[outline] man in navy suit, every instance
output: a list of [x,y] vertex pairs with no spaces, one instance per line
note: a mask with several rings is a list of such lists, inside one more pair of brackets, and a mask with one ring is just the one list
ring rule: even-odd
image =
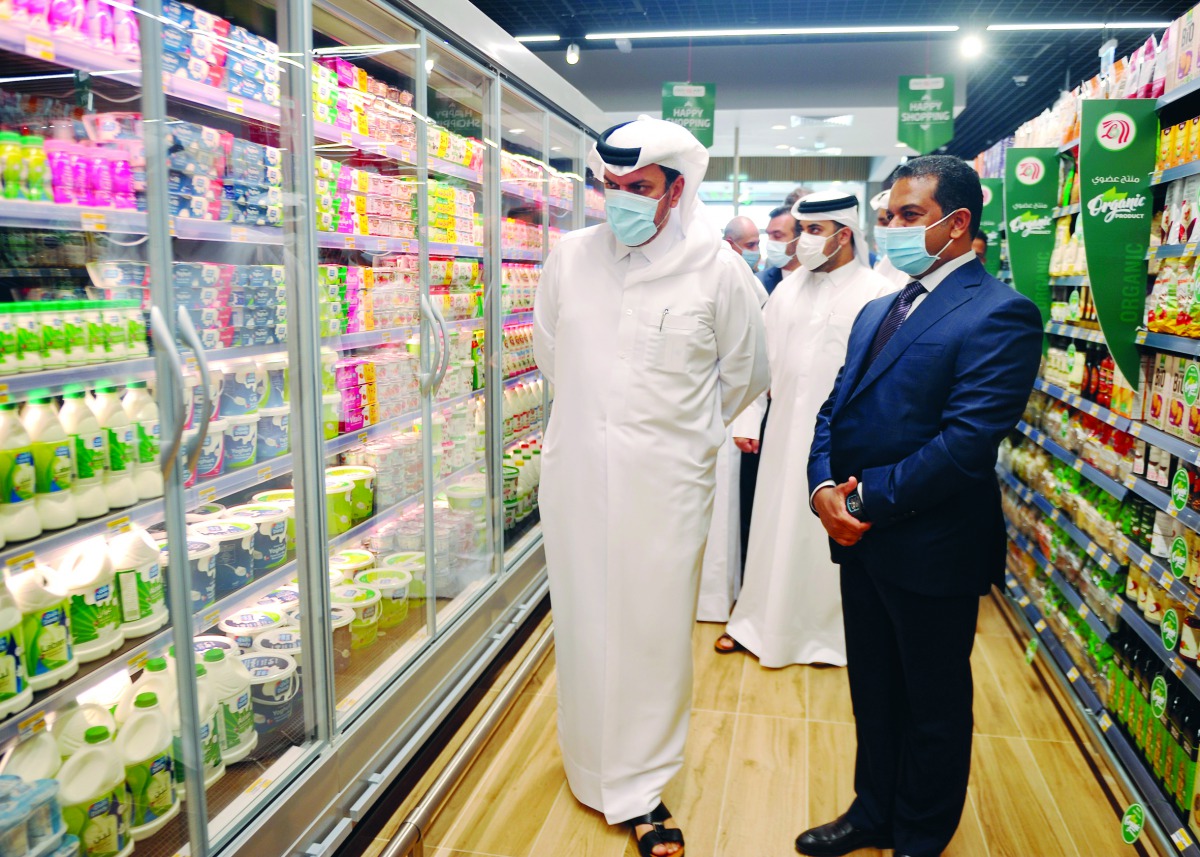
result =
[[971,754],[972,682],[970,661],[980,596],[1003,577],[1005,536],[994,467],[998,445],[1023,412],[1041,357],[1042,321],[1036,305],[984,271],[971,247],[980,225],[982,194],[977,174],[962,161],[945,155],[912,159],[898,169],[888,206],[889,227],[878,231],[881,250],[912,279],[901,292],[871,302],[862,310],[850,333],[846,361],[818,417],[807,470],[812,506],[830,536],[833,561],[840,564],[849,679],[857,732],[855,799],[844,816],[800,834],[795,845],[801,854],[834,857],[862,848],[894,848],[897,857],[936,857],[952,840],[965,802]]

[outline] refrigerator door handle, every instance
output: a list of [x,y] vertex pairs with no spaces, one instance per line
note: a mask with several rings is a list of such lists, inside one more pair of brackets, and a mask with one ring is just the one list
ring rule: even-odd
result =
[[194,474],[207,436],[214,407],[211,397],[210,370],[203,345],[186,308],[180,306],[177,311],[177,320],[180,337],[195,355],[204,391],[202,411],[198,428],[198,434],[191,449],[187,451],[187,470],[189,474]]
[[430,304],[440,329],[442,338],[441,357],[438,370],[434,378],[432,386],[434,390],[439,389],[449,368],[450,358],[448,328],[444,317],[439,309],[431,301]]
[[[150,323],[155,346],[162,348],[167,356],[181,389],[184,382],[184,374],[182,360],[172,332],[158,306],[151,306]],[[175,423],[175,430],[170,442],[160,456],[160,467],[165,480],[169,476],[178,456],[186,419],[181,397],[181,407]]]
[[[428,372],[423,371],[419,372],[420,389],[422,396],[429,396],[434,385],[437,369],[433,368]],[[422,294],[420,298],[422,327],[427,321],[434,322],[438,319],[432,304],[427,295]],[[431,332],[430,338],[435,350],[436,359],[430,361],[430,367],[440,367],[442,360],[442,346],[436,334]]]

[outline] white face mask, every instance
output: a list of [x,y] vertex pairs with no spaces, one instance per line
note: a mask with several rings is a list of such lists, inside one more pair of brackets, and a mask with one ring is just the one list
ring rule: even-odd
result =
[[787,247],[792,242],[784,242],[771,240],[767,240],[763,245],[765,259],[770,266],[777,268],[784,268],[793,261],[794,254],[788,252]]
[[799,239],[796,250],[796,256],[807,270],[814,271],[829,260],[837,252],[836,248],[831,254],[824,251],[830,239],[836,237],[837,233],[832,236],[826,236],[803,233]]

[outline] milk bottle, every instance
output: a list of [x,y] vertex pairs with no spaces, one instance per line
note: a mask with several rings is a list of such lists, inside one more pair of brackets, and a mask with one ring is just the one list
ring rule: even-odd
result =
[[179,812],[180,804],[173,784],[173,731],[167,712],[154,692],[143,692],[136,696],[132,713],[118,733],[117,746],[125,769],[125,779],[131,798],[130,831],[133,840],[145,839],[159,830]]
[[212,686],[216,691],[221,705],[220,732],[222,756],[225,763],[230,764],[243,760],[256,746],[257,740],[251,696],[251,680],[250,673],[239,658],[228,657],[225,650],[214,648],[206,651],[203,658]]
[[104,475],[105,492],[110,508],[124,508],[137,502],[138,494],[133,475],[136,460],[135,431],[130,418],[123,406],[115,385],[104,383],[96,387],[96,394],[91,406],[101,428],[105,431],[109,452],[108,466]]
[[104,478],[108,457],[107,438],[88,404],[86,392],[79,388],[66,390],[63,395],[64,401],[59,417],[63,427],[72,440],[74,448],[75,476],[72,487],[78,513],[81,518],[92,518],[107,514],[109,507],[104,485]]
[[60,563],[52,578],[70,595],[69,612],[72,644],[79,663],[87,663],[101,658],[123,645],[124,637],[121,627],[121,609],[118,593],[114,585],[115,575],[104,538],[99,536],[77,544]]
[[114,569],[121,610],[121,628],[126,639],[150,634],[166,623],[168,616],[165,600],[163,571],[160,564],[161,555],[158,543],[142,528],[135,525],[128,531],[117,535],[110,540],[108,550]]
[[34,500],[36,479],[30,438],[18,417],[15,402],[0,403],[0,529],[6,542],[27,540],[41,534],[42,528]]
[[121,756],[111,739],[110,731],[104,725],[87,729],[85,746],[68,759],[58,773],[60,787],[59,798],[67,831],[81,840],[81,857],[117,856],[124,857],[133,852],[133,840],[129,835],[127,810],[129,799]]
[[166,659],[161,657],[148,659],[141,674],[118,703],[114,716],[117,727],[123,727],[133,713],[137,697],[144,693],[154,693],[164,711],[170,712],[175,704],[176,692],[175,679],[170,673]]
[[104,706],[94,703],[83,703],[73,707],[57,712],[54,723],[53,732],[60,757],[65,760],[86,745],[86,732],[91,728],[97,726],[105,726],[111,734],[116,732],[116,724],[110,712]]
[[22,615],[14,600],[5,587],[0,587],[0,718],[6,717],[28,706],[32,698],[32,689],[29,684],[24,660],[25,656],[23,640]]
[[70,641],[67,592],[52,581],[53,571],[42,565],[37,566],[8,578],[7,585],[23,617],[23,640],[26,652],[26,664],[31,686],[34,691],[44,690],[74,675],[79,668]]
[[[219,719],[221,715],[221,708],[216,691],[203,664],[196,664],[200,740],[202,755],[202,773],[206,790],[211,787],[225,774],[225,764],[221,754],[221,747]],[[174,734],[173,754],[175,759],[182,759],[181,724],[177,698],[171,708],[171,721]],[[184,765],[178,764],[175,770],[175,784],[181,798],[186,797],[186,786],[184,782]]]
[[71,489],[74,470],[73,445],[63,428],[51,399],[47,394],[31,397],[22,414],[22,422],[31,440],[35,473],[35,504],[43,529],[56,530],[74,525],[79,520],[74,497]]
[[4,774],[19,776],[27,783],[32,783],[36,780],[54,778],[61,766],[62,761],[57,742],[52,734],[43,730],[20,742],[14,749],[4,769]]
[[139,499],[145,500],[163,496],[163,480],[159,463],[160,431],[159,410],[154,398],[149,394],[146,381],[132,381],[127,386],[127,391],[122,402],[126,412],[134,422],[136,433],[136,463],[134,471],[134,479]]

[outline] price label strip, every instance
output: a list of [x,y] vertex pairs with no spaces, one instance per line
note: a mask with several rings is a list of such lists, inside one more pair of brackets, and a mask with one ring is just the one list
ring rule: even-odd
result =
[[1195,843],[1186,829],[1180,828],[1171,834],[1171,840],[1181,852]]
[[1077,668],[1073,666],[1067,673],[1066,675],[1070,683],[1074,683],[1079,679],[1080,674]]
[[25,36],[25,54],[31,57],[49,62],[54,62],[56,58],[55,44],[49,39],[39,36],[30,34]]
[[38,712],[23,720],[18,723],[18,729],[20,736],[24,739],[40,732],[45,731],[46,727],[45,718],[43,712]]
[[128,515],[119,517],[107,523],[107,529],[111,536],[128,532],[131,528],[131,521]]
[[28,552],[12,557],[6,561],[6,565],[11,573],[18,573],[31,570],[36,566],[36,557],[33,551]]

